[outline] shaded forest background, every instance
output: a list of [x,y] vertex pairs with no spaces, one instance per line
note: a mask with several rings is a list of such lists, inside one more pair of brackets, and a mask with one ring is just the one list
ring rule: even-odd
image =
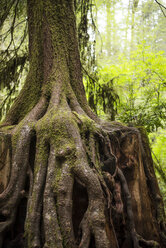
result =
[[[166,207],[166,132],[165,128],[166,124],[166,35],[166,11],[164,1],[147,0],[95,0],[81,0],[76,3],[77,20],[79,41],[82,63],[82,69],[84,77],[84,83],[89,104],[94,111],[101,117],[105,119],[119,121],[131,126],[144,126],[149,136],[156,172]],[[28,70],[27,23],[25,3],[18,0],[12,8],[9,7],[10,16],[3,24],[3,11],[1,11],[0,36],[1,47],[0,82],[0,116],[2,120],[4,116],[17,96],[21,89]],[[82,1],[84,1],[85,5],[81,5]]]

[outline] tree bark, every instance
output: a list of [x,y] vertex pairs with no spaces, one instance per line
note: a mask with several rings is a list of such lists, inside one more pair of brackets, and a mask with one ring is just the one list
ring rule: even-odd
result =
[[4,170],[5,178],[1,176],[2,192],[0,196],[0,248],[12,247],[49,248],[77,248],[160,247],[164,248],[165,236],[165,222],[162,201],[151,161],[150,152],[145,140],[136,129],[125,127],[118,123],[106,123],[98,119],[88,106],[82,81],[81,68],[77,41],[74,9],[72,0],[27,0],[27,6],[29,34],[30,69],[23,89],[7,116],[1,128],[1,161],[6,164],[0,169]]

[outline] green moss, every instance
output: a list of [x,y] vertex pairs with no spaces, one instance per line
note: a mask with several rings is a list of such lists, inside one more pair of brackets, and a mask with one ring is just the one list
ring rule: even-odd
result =
[[15,126],[16,125],[12,125],[8,126],[5,126],[0,129],[3,133],[4,132],[12,130]]
[[16,133],[12,135],[12,147],[15,148],[16,148],[18,141],[21,131],[22,127],[21,122],[20,125],[17,125],[17,129]]
[[57,193],[59,183],[62,177],[62,172],[60,167],[56,167],[55,170],[55,175],[56,175],[54,180],[53,183],[53,189],[54,193]]

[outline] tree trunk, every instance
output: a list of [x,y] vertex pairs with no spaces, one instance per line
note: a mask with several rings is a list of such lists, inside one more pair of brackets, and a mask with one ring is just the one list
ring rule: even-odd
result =
[[133,0],[132,6],[131,21],[131,34],[130,49],[130,53],[134,50],[135,32],[135,13],[136,13],[139,1],[140,0]]
[[82,82],[81,69],[76,32],[75,18],[72,0],[28,0],[27,4],[28,8],[30,68],[24,87],[8,114],[1,128],[1,168],[0,181],[1,185],[0,204],[0,248],[14,247],[45,248],[112,248],[164,247],[165,238],[164,234],[165,228],[163,205],[153,168],[150,152],[145,136],[141,137],[140,132],[134,128],[125,127],[117,123],[110,124],[99,120],[88,107]]

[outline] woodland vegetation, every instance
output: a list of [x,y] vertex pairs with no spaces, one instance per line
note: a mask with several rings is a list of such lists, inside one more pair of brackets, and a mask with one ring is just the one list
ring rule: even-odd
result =
[[166,247],[166,222],[163,203],[166,202],[166,134],[165,130],[166,110],[166,47],[165,43],[166,31],[166,8],[163,1],[151,0],[44,0],[2,0],[0,4],[0,38],[1,42],[0,87],[0,115],[1,119],[0,132],[0,248],[56,248],[115,248]]

